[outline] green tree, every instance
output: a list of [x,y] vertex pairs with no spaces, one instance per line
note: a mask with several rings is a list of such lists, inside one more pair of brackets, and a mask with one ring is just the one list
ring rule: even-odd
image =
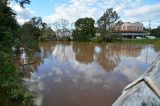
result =
[[104,12],[103,16],[100,17],[97,22],[100,29],[101,28],[103,30],[109,30],[114,26],[116,22],[119,18],[118,13],[117,12],[112,9],[114,8],[111,8],[107,9],[105,13]]
[[124,22],[120,20],[118,21],[114,24],[113,29],[115,31],[120,31],[122,23],[123,25],[124,23]]
[[118,39],[118,40],[122,40],[123,37],[121,31],[121,25],[124,23],[120,20],[116,22],[112,29],[112,33],[109,35],[111,35],[111,39],[115,40]]
[[118,22],[119,17],[117,12],[112,9],[114,8],[111,8],[107,9],[103,15],[99,18],[97,22],[99,30],[99,33],[101,33],[101,36],[103,40],[110,40],[114,37],[112,37],[113,34],[112,33],[116,25],[117,20]]
[[41,17],[35,17],[31,18],[31,20],[27,23],[30,24],[32,26],[32,30],[33,32],[32,31],[34,38],[38,40],[38,39],[40,35],[40,31],[43,27],[44,24],[43,23]]
[[[20,104],[18,105],[32,106],[33,104],[33,93],[30,92],[24,84],[24,83],[19,74],[19,73],[15,67],[13,61],[13,53],[11,49],[13,46],[17,45],[18,41],[18,39],[16,35],[19,26],[15,18],[15,14],[12,9],[8,6],[9,1],[12,1],[10,0],[0,0],[0,41],[0,82],[0,105],[3,106],[13,106],[15,102],[18,103]],[[20,3],[23,7],[23,4],[27,3],[28,0],[21,0]]]
[[94,23],[95,23],[94,19],[86,17],[87,18],[82,18],[78,19],[75,23],[75,27],[76,27],[74,31],[73,32],[73,39],[79,41],[90,41],[90,37],[91,38],[95,37],[95,32]]
[[150,34],[152,36],[156,36],[154,37],[160,38],[160,26],[156,27],[158,28],[151,29]]
[[15,1],[20,4],[20,6],[24,8],[24,4],[30,4],[31,1],[29,0],[1,0],[4,1]]
[[17,32],[18,25],[17,20],[16,22],[15,15],[16,15],[13,11],[8,5],[7,7],[8,1],[7,0],[4,0],[0,1],[0,24],[1,22],[0,27],[0,33],[6,32],[10,32],[14,34],[15,34],[16,30]]
[[56,38],[55,32],[51,29],[53,28],[47,26],[47,24],[42,24],[45,25],[41,30],[41,34],[40,35],[39,40],[43,41],[46,40],[52,40]]
[[33,50],[37,49],[38,45],[38,40],[41,34],[41,30],[43,29],[44,25],[41,18],[39,17],[34,17],[30,19],[31,20],[23,24],[19,30],[19,38],[21,42],[23,42],[21,45],[21,46],[26,48],[26,50],[29,50],[33,49]]

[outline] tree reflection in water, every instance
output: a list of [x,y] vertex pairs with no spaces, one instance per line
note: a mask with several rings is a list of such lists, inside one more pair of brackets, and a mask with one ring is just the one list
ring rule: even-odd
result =
[[[38,71],[34,72],[31,76],[30,81],[37,84],[29,87],[39,95],[39,103],[42,106],[50,106],[54,105],[59,106],[65,105],[66,106],[99,106],[97,105],[104,106],[111,105],[114,101],[121,93],[125,85],[136,79],[136,78],[142,74],[147,67],[154,59],[158,53],[158,47],[156,47],[156,52],[154,46],[148,45],[128,45],[106,44],[83,43],[73,42],[50,42],[46,43],[40,44],[41,52],[39,53],[40,61],[37,68]],[[146,60],[146,55],[147,57],[147,63]]]
[[73,47],[72,45],[73,49],[73,50],[75,54],[75,59],[79,62],[85,63],[89,63],[93,62],[94,47],[94,45],[90,43],[82,43],[80,46],[79,43],[73,43]]

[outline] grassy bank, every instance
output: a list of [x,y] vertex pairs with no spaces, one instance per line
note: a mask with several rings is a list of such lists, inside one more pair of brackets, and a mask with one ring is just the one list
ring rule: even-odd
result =
[[125,39],[121,40],[117,40],[119,41],[115,40],[111,42],[113,43],[126,44],[153,44],[160,45],[160,39]]
[[[107,41],[97,38],[98,39],[93,39],[90,41],[76,41],[72,40],[68,41],[63,41],[55,40],[53,41],[60,42],[71,42],[69,41],[76,42],[85,42],[100,43],[108,43],[123,44],[139,44],[137,45],[142,44],[151,44],[160,45],[160,39],[124,39],[120,40],[119,38],[119,40],[113,39],[111,39]],[[41,43],[43,42],[47,42],[45,41],[41,41]],[[52,42],[52,41],[53,40],[49,41]]]

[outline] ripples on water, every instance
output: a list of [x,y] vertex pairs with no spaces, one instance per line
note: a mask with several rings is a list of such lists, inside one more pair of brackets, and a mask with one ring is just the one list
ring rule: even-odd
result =
[[140,76],[146,69],[151,62],[155,59],[158,54],[160,47],[155,46],[151,45],[126,45],[104,44],[80,43],[67,43],[52,42],[48,43],[44,43],[40,45],[41,53],[40,51],[38,62],[37,71],[34,72],[29,80],[33,83],[30,87],[30,89],[36,92],[38,96],[38,105],[41,106],[110,106],[120,95],[123,89],[126,85]]

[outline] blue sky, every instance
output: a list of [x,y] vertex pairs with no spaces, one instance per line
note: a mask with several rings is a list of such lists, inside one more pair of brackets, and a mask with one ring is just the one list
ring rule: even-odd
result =
[[31,0],[31,4],[29,5],[25,5],[26,8],[24,9],[13,3],[9,5],[13,8],[12,9],[17,13],[17,19],[20,23],[24,23],[24,22],[29,20],[31,17],[36,16],[40,16],[46,23],[51,24],[55,22],[56,20],[61,19],[65,19],[69,21],[70,22],[75,22],[78,18],[87,17],[91,17],[95,19],[96,20],[100,17],[101,17],[104,12],[107,8],[112,8],[117,11],[119,15],[121,20],[125,22],[141,22],[145,25],[144,26],[148,27],[149,20],[151,20],[151,26],[154,27],[160,25],[160,0]]

